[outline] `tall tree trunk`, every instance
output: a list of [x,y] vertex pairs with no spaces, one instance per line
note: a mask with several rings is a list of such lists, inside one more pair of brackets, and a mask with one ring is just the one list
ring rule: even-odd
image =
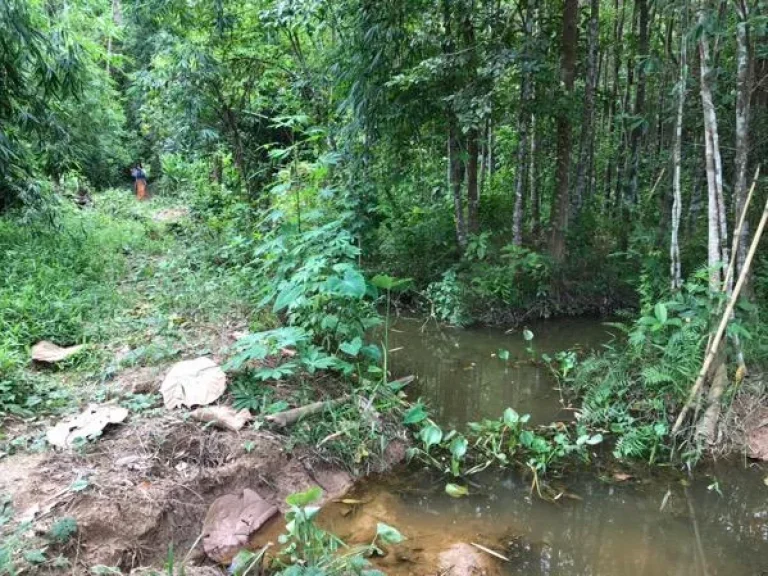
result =
[[648,0],[636,0],[639,12],[639,33],[638,48],[641,61],[637,68],[637,81],[633,113],[635,124],[631,132],[630,143],[631,162],[630,166],[629,191],[629,203],[632,205],[636,203],[638,198],[639,156],[640,141],[646,129],[645,121],[640,122],[645,112],[646,76],[645,69],[649,51],[649,21]]
[[[736,0],[739,22],[737,28],[737,91],[736,114],[735,155],[735,180],[734,187],[735,211],[736,219],[742,213],[747,193],[747,174],[749,138],[748,137],[752,78],[751,73],[750,44],[748,27],[749,7],[747,0]],[[738,271],[742,268],[745,260],[749,242],[748,220],[745,219],[738,239],[737,252]]]
[[464,178],[464,173],[463,164],[461,160],[461,154],[455,120],[451,118],[449,126],[448,149],[449,173],[449,179],[454,205],[454,215],[455,219],[457,243],[461,252],[465,249],[467,242],[467,232],[464,214],[464,205],[462,193],[462,185]]
[[531,230],[533,239],[538,239],[541,228],[541,204],[539,187],[537,181],[536,166],[537,142],[536,117],[533,113],[531,116],[530,136],[529,171],[529,189],[531,200]]
[[619,96],[619,80],[622,60],[623,32],[626,8],[624,0],[615,0],[614,10],[618,15],[614,28],[613,47],[613,69],[611,93],[608,115],[608,124],[609,130],[608,139],[611,151],[606,167],[604,181],[604,196],[606,209],[610,206],[613,177],[615,170],[614,161],[618,163],[616,156],[613,152],[615,148],[616,119],[615,119]]
[[533,0],[526,0],[525,19],[525,35],[526,55],[523,59],[523,72],[521,82],[521,88],[520,109],[518,121],[518,128],[519,136],[516,171],[515,198],[513,218],[513,245],[522,246],[522,237],[525,187],[528,174],[528,131],[530,116],[529,104],[531,97],[531,66],[529,48],[532,41],[533,17]]
[[479,230],[479,207],[478,184],[478,158],[479,154],[478,131],[475,127],[469,130],[467,137],[467,188],[468,210],[468,229],[470,234],[476,234]]
[[[702,33],[699,42],[701,95],[704,123],[705,154],[708,194],[708,265],[710,269],[710,289],[715,292],[719,290],[722,277],[720,262],[727,263],[727,236],[725,228],[722,183],[722,162],[720,153],[717,120],[711,85],[712,76],[709,40],[706,33]],[[699,24],[704,30],[706,23],[706,10],[700,6],[699,11]]]
[[670,266],[671,286],[674,291],[682,286],[682,277],[679,244],[679,231],[682,208],[681,180],[682,144],[682,134],[684,115],[684,109],[686,93],[687,67],[687,4],[682,19],[679,33],[680,39],[680,66],[678,90],[679,90],[673,157],[674,170],[673,177],[673,192],[672,223],[670,249]]
[[584,199],[586,183],[589,176],[594,140],[594,113],[597,82],[597,70],[599,35],[599,12],[600,0],[591,0],[588,40],[587,74],[585,90],[583,119],[579,147],[579,159],[577,169],[577,177],[574,201],[576,214],[580,211]]
[[[570,207],[569,196],[569,181],[572,144],[570,122],[567,111],[568,106],[563,106],[557,117],[557,180],[550,251],[555,263],[561,263],[565,258],[565,237],[568,225],[568,215]],[[564,99],[569,100],[573,90],[578,36],[577,31],[579,0],[565,0],[563,15],[561,54],[561,79],[564,90]]]

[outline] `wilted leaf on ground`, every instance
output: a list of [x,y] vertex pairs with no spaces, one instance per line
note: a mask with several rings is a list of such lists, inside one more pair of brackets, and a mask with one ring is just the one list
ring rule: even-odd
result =
[[84,345],[79,345],[67,347],[61,347],[49,341],[41,341],[34,345],[31,350],[31,356],[34,361],[51,364],[63,361],[75,355],[83,349]]
[[61,422],[46,432],[46,439],[51,445],[63,449],[71,447],[79,439],[86,439],[100,434],[107,425],[119,423],[125,420],[129,414],[127,409],[113,405],[101,405],[91,404],[81,413],[75,417]]
[[448,483],[445,488],[445,492],[450,496],[454,498],[460,498],[468,495],[469,493],[468,488],[464,486],[456,485],[458,484]]
[[203,523],[203,547],[206,554],[212,559],[218,562],[225,563],[230,561],[240,549],[247,545],[249,538],[255,532],[278,512],[275,506],[261,498],[260,494],[245,488],[240,495],[228,494],[216,499],[210,507]]
[[171,369],[162,383],[161,390],[166,408],[173,409],[182,406],[208,405],[218,399],[224,392],[226,388],[226,375],[218,365],[209,358],[201,357],[196,359],[178,362]]

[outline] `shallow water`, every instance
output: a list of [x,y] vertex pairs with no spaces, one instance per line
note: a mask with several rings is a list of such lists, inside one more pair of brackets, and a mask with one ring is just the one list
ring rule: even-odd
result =
[[[768,575],[768,478],[768,469],[742,461],[732,461],[698,469],[693,479],[668,469],[622,470],[633,477],[619,482],[616,469],[574,471],[557,483],[571,495],[554,504],[531,495],[530,480],[513,471],[473,478],[472,495],[459,501],[444,494],[444,480],[424,470],[412,469],[395,476],[359,486],[353,497],[374,504],[376,519],[393,524],[425,549],[458,540],[489,543],[512,560],[504,565],[504,573],[529,576],[747,576]],[[567,418],[570,413],[561,408],[559,393],[546,368],[530,365],[521,332],[509,334],[494,329],[441,329],[402,319],[395,324],[390,343],[392,368],[397,374],[416,374],[417,380],[409,394],[425,398],[442,424],[457,426],[484,417],[498,417],[508,405],[540,422]],[[578,346],[590,348],[610,339],[607,328],[595,321],[569,320],[531,326],[537,354]],[[360,530],[353,523],[355,515],[331,508],[325,514],[330,527],[342,535]],[[389,573],[419,573],[406,566],[385,567]],[[510,362],[504,362],[495,356],[500,348],[510,350]]]

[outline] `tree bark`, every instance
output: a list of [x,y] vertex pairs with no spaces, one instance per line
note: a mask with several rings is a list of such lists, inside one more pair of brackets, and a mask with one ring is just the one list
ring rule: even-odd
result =
[[[715,292],[719,290],[722,277],[722,272],[719,266],[721,262],[728,263],[727,234],[725,228],[722,183],[722,163],[720,152],[717,120],[711,85],[711,67],[709,40],[703,32],[699,40],[701,96],[704,122],[705,155],[708,192],[708,265],[710,269],[710,289]],[[699,25],[704,29],[706,22],[706,10],[699,8]]]
[[645,64],[649,54],[649,21],[648,0],[636,0],[639,12],[639,36],[638,49],[641,60],[637,69],[637,79],[633,115],[636,123],[631,132],[630,141],[630,151],[631,157],[629,185],[629,205],[634,205],[638,198],[639,156],[640,141],[645,131],[645,124],[643,116],[645,112],[646,76],[645,71]]
[[679,89],[673,156],[674,169],[673,178],[673,203],[671,219],[672,223],[670,247],[670,268],[671,286],[674,291],[682,287],[682,277],[679,244],[679,231],[682,208],[681,180],[682,144],[682,133],[686,92],[687,70],[687,41],[686,37],[687,23],[687,6],[685,6],[679,34],[680,38]]
[[594,119],[595,99],[597,83],[597,70],[599,35],[599,12],[600,0],[591,0],[588,42],[587,74],[585,90],[583,119],[579,147],[579,159],[577,169],[577,177],[574,202],[575,214],[580,211],[585,195],[585,190],[589,176],[594,144]]
[[[742,212],[746,198],[749,139],[750,99],[752,82],[749,33],[747,21],[749,17],[749,6],[746,0],[736,0],[739,21],[736,36],[737,46],[737,91],[736,114],[735,155],[735,181],[734,186],[735,212],[737,219]],[[745,219],[739,235],[737,247],[737,270],[741,270],[744,263],[749,242],[749,231],[748,220]],[[746,285],[749,291],[749,278]]]
[[[518,129],[519,135],[516,172],[515,197],[513,220],[513,245],[522,246],[522,237],[525,187],[529,168],[528,156],[529,150],[528,137],[530,114],[529,105],[531,97],[531,63],[526,50],[526,55],[523,59],[523,70],[521,82],[521,88],[520,109],[518,121]],[[528,47],[532,39],[533,15],[533,0],[526,0],[525,19],[525,43]]]
[[[559,264],[565,259],[565,237],[568,225],[568,215],[570,207],[569,196],[569,183],[572,141],[571,136],[570,119],[568,115],[568,106],[562,106],[557,118],[557,161],[556,192],[550,251],[554,261]],[[577,47],[577,25],[579,4],[578,0],[565,0],[563,16],[561,54],[561,80],[563,87],[565,100],[569,101],[573,90]]]
[[479,230],[479,207],[478,184],[478,157],[479,153],[478,138],[478,132],[476,128],[469,129],[467,137],[467,152],[468,156],[467,163],[467,188],[468,210],[468,230],[470,234],[476,234]]
[[457,131],[455,120],[451,119],[449,126],[448,151],[450,185],[454,204],[454,215],[455,221],[457,242],[459,249],[463,252],[467,243],[467,231],[464,216],[464,204],[462,194],[462,185],[464,178],[464,171],[463,164],[460,157],[460,148],[457,136]]

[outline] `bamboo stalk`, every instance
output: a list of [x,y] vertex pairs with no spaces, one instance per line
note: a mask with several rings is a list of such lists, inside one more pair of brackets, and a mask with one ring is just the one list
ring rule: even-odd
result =
[[726,291],[728,285],[735,270],[735,266],[737,258],[738,246],[743,226],[746,219],[746,215],[757,183],[760,171],[760,166],[758,166],[756,171],[741,213],[735,230],[733,235],[732,242],[731,257],[724,281],[722,287],[722,291]]
[[673,436],[677,434],[699,390],[703,384],[714,360],[719,346],[739,295],[746,280],[747,273],[750,267],[768,219],[768,201],[767,199],[760,222],[754,236],[748,253],[736,285],[726,307],[719,324],[698,376],[691,390],[688,398],[677,418],[671,432]]

